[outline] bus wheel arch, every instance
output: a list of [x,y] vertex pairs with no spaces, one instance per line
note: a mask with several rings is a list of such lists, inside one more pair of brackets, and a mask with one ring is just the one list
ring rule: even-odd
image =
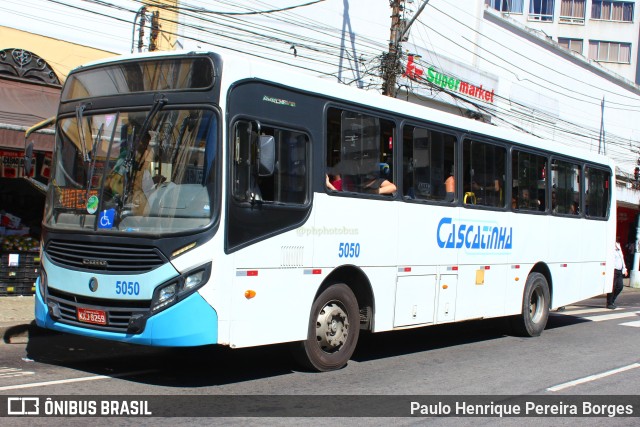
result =
[[[330,274],[319,288],[314,298],[310,313],[306,340],[291,344],[293,356],[300,365],[307,369],[315,371],[328,371],[342,368],[348,361],[355,350],[362,324],[363,310],[365,314],[372,311],[370,287],[366,276],[355,273],[354,268],[340,268]],[[370,319],[365,323],[370,324]]]
[[543,262],[539,262],[534,265],[529,274],[534,273],[538,273],[542,274],[545,278],[547,282],[549,293],[549,297],[548,301],[549,305],[549,308],[553,307],[553,282],[551,272],[547,264]]
[[374,300],[372,288],[369,280],[365,273],[358,267],[353,265],[344,265],[333,270],[322,283],[315,296],[316,299],[326,288],[338,283],[342,283],[346,285],[350,288],[357,299],[360,315],[360,329],[371,330],[373,326]]
[[550,288],[547,276],[534,268],[527,277],[523,293],[521,314],[512,317],[511,325],[514,333],[520,336],[530,337],[539,336],[545,328],[549,316],[550,300]]

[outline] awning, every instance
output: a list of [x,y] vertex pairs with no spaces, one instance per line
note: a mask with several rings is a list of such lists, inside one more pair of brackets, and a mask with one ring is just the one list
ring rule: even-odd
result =
[[[29,127],[1,125],[0,123],[0,148],[24,151],[25,147],[25,132]],[[41,151],[50,152],[53,150],[54,142],[54,135],[53,130],[43,130],[32,133],[29,137],[29,142],[33,141],[34,145],[34,151]]]
[[[61,88],[0,77],[0,148],[24,150],[25,143],[24,139],[25,131],[33,125],[56,114],[59,102]],[[53,131],[40,131],[30,135],[29,140],[34,142],[34,151],[52,151],[54,142]]]

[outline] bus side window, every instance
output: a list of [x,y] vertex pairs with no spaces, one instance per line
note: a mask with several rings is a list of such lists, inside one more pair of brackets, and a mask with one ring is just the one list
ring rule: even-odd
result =
[[598,218],[603,219],[607,217],[609,212],[610,196],[609,185],[610,187],[611,174],[607,171],[587,166],[585,169],[585,215],[590,218]]
[[404,198],[452,202],[456,199],[455,169],[456,136],[436,131],[407,125],[403,130],[403,158]]
[[552,184],[552,212],[556,214],[575,215],[580,215],[581,197],[581,169],[580,165],[560,160],[554,159],[552,162],[551,174]]
[[469,139],[465,139],[463,145],[463,189],[466,194],[470,194],[469,199],[475,200],[475,204],[484,206],[495,207],[505,207],[505,202],[504,184],[506,173],[506,149],[498,145]]
[[304,133],[261,125],[259,131],[261,136],[272,136],[275,141],[275,168],[272,174],[264,176],[257,172],[257,160],[259,153],[255,144],[257,127],[248,122],[241,121],[236,124],[233,145],[233,190],[234,198],[239,201],[249,201],[272,202],[290,204],[305,204],[308,199],[308,168],[309,137]]
[[369,194],[383,194],[382,188],[395,189],[395,186],[387,187],[388,184],[393,182],[393,141],[396,127],[392,121],[361,113],[334,108],[329,108],[327,115],[327,162],[325,172],[325,179],[328,183],[327,190]]
[[546,211],[546,183],[547,157],[518,150],[514,150],[512,156],[512,209],[520,211]]

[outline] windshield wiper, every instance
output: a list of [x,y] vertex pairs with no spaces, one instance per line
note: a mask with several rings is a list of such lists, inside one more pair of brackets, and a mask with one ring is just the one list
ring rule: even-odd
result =
[[123,186],[122,203],[119,207],[118,216],[120,221],[127,216],[124,210],[130,196],[131,188],[134,181],[134,173],[140,168],[139,161],[135,157],[139,144],[147,133],[153,119],[160,110],[168,103],[168,99],[162,94],[154,100],[154,104],[144,120],[137,138],[133,139],[126,157],[125,168],[125,181]]
[[164,95],[159,95],[161,97],[154,100],[154,104],[149,112],[146,116],[141,128],[140,132],[130,148],[129,157],[129,164],[135,155],[138,145],[148,131],[152,120],[159,111],[168,103],[168,99]]
[[104,122],[100,127],[95,138],[93,143],[90,164],[89,169],[87,175],[87,182],[86,186],[87,190],[85,201],[89,199],[92,182],[96,160],[97,147],[101,139],[104,128]]
[[82,103],[76,106],[76,118],[78,126],[80,140],[83,158],[84,162],[87,163],[90,161],[86,144],[83,122],[83,113],[87,106],[87,104]]

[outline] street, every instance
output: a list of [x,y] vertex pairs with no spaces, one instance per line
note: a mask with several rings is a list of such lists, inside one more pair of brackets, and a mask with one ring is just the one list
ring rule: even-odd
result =
[[[637,395],[640,390],[640,358],[638,354],[640,331],[640,291],[626,288],[618,300],[619,308],[613,311],[605,309],[602,297],[581,302],[551,314],[546,330],[539,338],[520,338],[505,334],[505,323],[502,319],[470,322],[372,335],[363,334],[352,361],[342,370],[325,373],[311,373],[298,371],[284,345],[232,350],[221,347],[167,349],[143,347],[89,339],[35,329],[21,342],[0,345],[0,393],[7,396],[110,395],[292,395],[331,396],[337,406],[349,401],[340,395]],[[139,424],[169,425],[217,423],[299,425],[302,419],[285,418],[137,419],[117,418],[118,425]],[[432,418],[428,421],[440,425],[474,425],[497,422],[496,418]],[[579,420],[581,425],[601,425],[601,418],[557,418],[552,425],[571,425]],[[499,420],[510,425],[530,425],[536,418],[508,418]],[[612,425],[637,425],[638,414],[631,418],[608,419]],[[394,424],[409,425],[424,423],[425,419],[401,418]],[[29,425],[51,425],[52,419],[33,418]],[[65,425],[86,425],[86,419],[75,418],[63,421]],[[389,424],[382,418],[372,418],[369,424]],[[26,418],[12,420],[13,425],[27,425]]]

